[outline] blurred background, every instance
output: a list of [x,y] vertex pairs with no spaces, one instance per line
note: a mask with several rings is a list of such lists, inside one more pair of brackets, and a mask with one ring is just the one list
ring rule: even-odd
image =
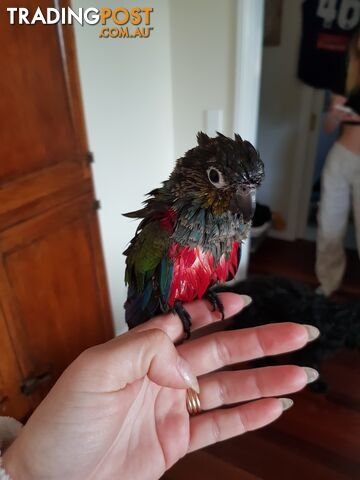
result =
[[[255,145],[265,163],[266,179],[257,196],[258,203],[251,239],[245,246],[237,283],[228,288],[254,296],[253,305],[224,328],[239,328],[275,321],[295,321],[317,325],[322,331],[321,340],[294,357],[277,359],[320,368],[321,380],[295,398],[295,407],[270,428],[234,439],[186,457],[165,476],[169,479],[198,478],[254,479],[355,479],[360,477],[360,383],[359,379],[360,311],[360,266],[352,217],[345,236],[347,269],[341,288],[328,299],[314,293],[318,283],[315,273],[317,214],[320,198],[320,179],[327,154],[339,133],[326,134],[322,124],[329,105],[331,87],[320,87],[300,74],[311,57],[303,38],[321,12],[329,26],[341,13],[346,20],[340,33],[349,39],[360,23],[360,0],[181,0],[102,2],[93,0],[91,8],[151,7],[151,32],[147,38],[99,38],[100,25],[10,25],[5,10],[8,6],[25,6],[14,0],[1,7],[0,23],[1,56],[0,203],[0,404],[2,413],[25,420],[63,370],[83,349],[126,330],[123,307],[126,296],[123,253],[137,226],[121,214],[138,209],[146,194],[169,176],[176,159],[196,144],[196,134],[200,129],[213,136],[217,130],[231,137],[235,131]],[[67,7],[69,1],[27,0],[26,8]],[[72,9],[89,8],[88,0],[72,0]]]

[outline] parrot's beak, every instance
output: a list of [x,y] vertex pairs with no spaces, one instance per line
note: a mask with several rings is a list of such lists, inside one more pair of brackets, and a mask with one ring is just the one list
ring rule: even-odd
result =
[[249,223],[253,217],[255,211],[256,201],[256,189],[250,189],[246,194],[243,190],[238,191],[233,197],[230,204],[230,210],[234,213],[241,213],[243,216],[244,222]]

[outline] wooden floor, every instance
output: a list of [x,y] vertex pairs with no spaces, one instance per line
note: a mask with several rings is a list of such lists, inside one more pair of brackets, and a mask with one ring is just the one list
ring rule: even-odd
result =
[[[319,285],[315,275],[315,262],[316,256],[315,243],[310,241],[300,240],[293,242],[279,240],[268,238],[255,254],[252,255],[250,263],[250,274],[275,274],[290,278],[307,284],[314,287]],[[347,250],[347,267],[343,283],[340,290],[334,296],[335,299],[352,299],[356,298],[360,299],[360,261],[357,252],[353,250]]]
[[[226,480],[350,480],[360,479],[360,353],[343,350],[322,366],[322,377],[327,382],[329,389],[326,395],[313,393],[307,389],[300,393],[291,396],[296,404],[277,421],[267,428],[232,439],[187,456],[183,459],[163,477],[168,480],[213,480],[217,479]],[[314,273],[315,245],[306,241],[289,242],[269,239],[251,259],[251,273],[258,273],[282,275],[315,286],[317,282]],[[342,301],[349,299],[360,298],[360,262],[355,252],[349,252],[349,267],[343,287],[335,299]]]

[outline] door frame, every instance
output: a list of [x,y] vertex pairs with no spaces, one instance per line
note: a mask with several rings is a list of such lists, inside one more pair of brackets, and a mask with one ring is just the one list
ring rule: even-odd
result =
[[236,42],[235,65],[235,84],[234,107],[234,131],[238,133],[244,138],[256,145],[257,139],[260,93],[261,79],[262,57],[264,22],[264,0],[237,0],[236,21]]
[[324,90],[317,89],[303,84],[303,91],[297,141],[297,160],[293,174],[292,183],[292,195],[290,205],[289,215],[290,231],[292,239],[304,238],[307,224],[310,204],[313,179],[319,135],[322,127],[322,116],[325,94]]
[[[236,9],[236,38],[235,71],[234,112],[234,118],[233,125],[234,132],[238,133],[245,139],[257,146],[257,138],[261,77],[262,54],[264,23],[264,0],[237,0]],[[242,246],[242,257],[236,277],[237,281],[245,278],[248,270],[250,247],[250,240],[248,239]]]

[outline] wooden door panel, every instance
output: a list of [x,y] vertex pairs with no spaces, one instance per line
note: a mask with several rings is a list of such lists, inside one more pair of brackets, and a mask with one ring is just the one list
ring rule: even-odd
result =
[[[1,50],[0,63],[0,71],[7,73],[0,76],[0,89],[1,93],[0,112],[2,123],[0,133],[1,155],[6,160],[2,165],[0,171],[0,183],[23,176],[59,163],[79,160],[79,151],[76,135],[76,126],[73,121],[67,82],[67,65],[63,62],[62,30],[55,25],[10,25],[7,17],[1,22],[0,37]],[[44,10],[53,6],[53,2],[49,0],[35,1]]]
[[22,377],[19,371],[17,360],[13,350],[2,310],[0,305],[0,350],[1,354],[0,369],[0,416],[12,416],[21,419],[26,416],[30,408],[30,400],[22,394],[20,388],[22,381]]
[[0,245],[2,252],[2,270],[0,274],[0,283],[6,318],[13,345],[24,379],[50,372],[51,380],[44,388],[49,387],[67,365],[82,351],[87,347],[109,339],[112,335],[109,306],[106,302],[106,287],[103,276],[103,265],[96,252],[98,241],[96,218],[91,194],[15,226],[0,234]]
[[[0,15],[1,20],[0,37],[2,48],[0,59],[0,86],[1,92],[0,113],[3,121],[0,131],[0,229],[4,229],[12,223],[12,218],[17,218],[16,222],[31,216],[31,209],[47,202],[50,197],[62,196],[62,192],[83,189],[82,183],[91,181],[91,172],[86,134],[83,115],[73,30],[71,25],[10,25],[4,6],[0,6]],[[54,7],[52,0],[29,0],[26,5],[33,13],[38,6],[44,9],[49,6]],[[21,2],[13,1],[10,6],[22,6]],[[67,7],[70,1],[64,0],[61,5]]]
[[[2,121],[0,132],[0,411],[23,419],[41,399],[62,371],[84,348],[112,338],[113,332],[94,198],[91,171],[83,115],[72,26],[58,25],[9,25],[6,7],[22,7],[24,2],[13,0],[9,4],[0,6],[1,25],[0,32],[1,51],[0,60],[0,113]],[[55,0],[27,0],[26,6],[33,14],[36,8],[57,7]],[[60,7],[67,7],[71,1],[63,0]]]
[[28,207],[31,203],[37,202],[46,197],[66,189],[67,188],[76,186],[83,181],[86,181],[84,170],[73,162],[69,162],[65,164],[61,164],[41,171],[35,175],[26,176],[14,182],[7,183],[0,188],[0,215],[8,213],[11,216],[14,210]]
[[[10,227],[55,207],[56,206],[70,201],[84,194],[89,194],[93,195],[93,189],[91,175],[88,179],[84,179],[79,183],[72,184],[72,179],[68,179],[68,187],[60,180],[57,185],[53,182],[50,189],[47,188],[45,183],[41,194],[36,191],[26,199],[24,197],[24,192],[19,185],[20,182],[16,182],[16,188],[6,189],[7,188],[0,189],[0,231],[6,230]],[[3,208],[2,200],[7,197],[7,205],[11,204],[11,209]],[[63,176],[59,177],[63,180]],[[44,191],[48,191],[47,195]]]

